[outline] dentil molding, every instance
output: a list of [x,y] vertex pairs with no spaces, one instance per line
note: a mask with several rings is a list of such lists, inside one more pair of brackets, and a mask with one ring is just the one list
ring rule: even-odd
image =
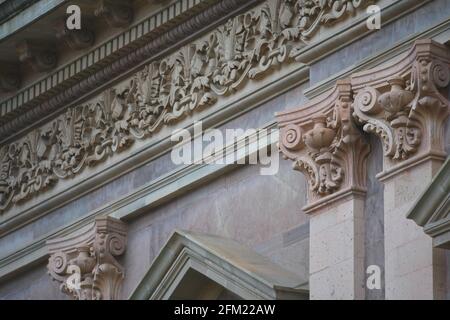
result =
[[[204,28],[209,26],[232,14],[237,10],[247,8],[262,0],[251,0],[244,2],[237,0],[201,0],[197,1],[183,0],[177,0],[160,11],[131,27],[122,33],[110,39],[76,59],[17,93],[0,104],[0,143],[11,140],[20,135],[30,126],[73,103],[80,98],[113,81],[118,77],[136,68],[142,63],[168,49],[174,49],[177,43],[184,41]],[[90,41],[89,34],[77,34],[69,33],[64,42],[79,46]],[[112,1],[103,1],[104,5],[98,13],[107,19],[116,17],[120,18],[121,14],[111,12],[112,8],[117,8]]]
[[81,229],[65,237],[48,240],[47,246],[50,257],[47,267],[50,275],[54,280],[60,283],[61,290],[75,299],[82,300],[119,300],[121,286],[124,276],[124,270],[116,258],[124,253],[126,245],[126,225],[119,220],[109,217],[97,217],[89,227]]
[[[53,186],[61,179],[68,179],[78,174],[86,167],[91,167],[132,146],[135,141],[148,139],[164,126],[172,126],[185,117],[217,103],[222,99],[233,94],[246,83],[268,75],[276,65],[295,62],[290,57],[291,49],[307,45],[308,41],[322,26],[355,13],[355,9],[361,6],[364,1],[308,1],[303,4],[289,0],[266,1],[256,8],[232,18],[206,35],[162,59],[148,64],[128,80],[106,90],[102,94],[83,104],[68,108],[65,113],[46,125],[32,131],[22,138],[0,148],[0,213],[16,203],[23,202]],[[65,99],[54,101],[52,97],[47,104],[52,108]],[[39,113],[45,109],[32,109],[35,114]],[[83,80],[77,86],[77,90],[85,85]],[[102,80],[103,76],[89,78],[93,80]],[[79,91],[71,91],[71,96]],[[132,63],[137,59],[133,56]]]

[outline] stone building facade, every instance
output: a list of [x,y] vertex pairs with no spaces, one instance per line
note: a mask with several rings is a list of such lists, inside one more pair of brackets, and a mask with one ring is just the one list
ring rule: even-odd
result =
[[[450,1],[443,0],[141,0],[74,0],[0,0],[0,299],[368,299],[450,299],[450,179],[448,155],[450,151],[449,99],[450,67]],[[82,29],[73,28],[79,20]]]

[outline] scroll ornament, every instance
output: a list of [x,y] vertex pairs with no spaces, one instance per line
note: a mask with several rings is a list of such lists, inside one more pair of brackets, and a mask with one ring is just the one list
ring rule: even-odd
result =
[[[51,254],[47,268],[50,275],[55,281],[59,282],[61,291],[78,300],[116,300],[120,298],[120,292],[121,286],[124,276],[124,270],[115,257],[122,255],[124,253],[126,245],[126,233],[124,227],[120,222],[112,222],[107,218],[103,217],[96,220],[94,228],[86,234],[75,237],[69,237],[65,239],[57,239],[49,242],[48,245]],[[109,227],[109,223],[115,225],[114,228]]]
[[[220,97],[232,94],[248,81],[262,77],[277,65],[289,62],[291,50],[304,46],[323,25],[355,13],[356,8],[361,6],[363,0],[330,1],[318,0],[270,0],[253,10],[230,19],[224,24],[200,39],[183,47],[166,58],[149,64],[127,81],[105,91],[98,97],[84,104],[71,108],[52,122],[32,131],[18,141],[0,147],[0,212],[7,210],[11,205],[20,203],[46,190],[62,179],[68,179],[80,173],[84,168],[98,164],[107,158],[128,148],[137,140],[148,139],[162,127],[171,125],[194,112],[215,104]],[[334,188],[330,185],[324,189]]]
[[365,192],[365,164],[370,148],[353,122],[352,117],[351,93],[349,81],[344,80],[339,82],[333,92],[325,98],[320,97],[315,101],[299,109],[277,114],[281,132],[279,146],[284,158],[292,160],[294,169],[302,172],[306,175],[309,185],[309,200],[310,204],[330,196],[350,191]]
[[[445,156],[443,134],[450,107],[448,99],[441,93],[443,88],[447,87],[450,81],[448,49],[428,40],[417,41],[414,49],[404,60],[408,62],[410,56],[415,58],[399,72],[394,71],[390,73],[388,68],[389,77],[384,79],[377,77],[376,70],[365,72],[363,76],[356,75],[353,83],[358,86],[364,86],[356,95],[354,105],[354,116],[357,121],[362,124],[365,131],[376,134],[382,141],[385,156],[392,166],[415,155],[431,154],[437,156]],[[373,83],[359,83],[359,79],[372,74]],[[398,65],[392,64],[389,69],[399,69]],[[433,54],[434,50],[442,54],[442,58]]]

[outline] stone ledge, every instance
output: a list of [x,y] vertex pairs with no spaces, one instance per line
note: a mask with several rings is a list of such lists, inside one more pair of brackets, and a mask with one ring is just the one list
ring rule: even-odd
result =
[[[88,226],[96,217],[103,216],[110,216],[114,218],[126,221],[135,217],[150,209],[162,204],[190,190],[194,187],[205,183],[226,172],[236,169],[236,165],[195,165],[193,164],[176,170],[156,179],[127,195],[111,203],[107,203],[103,207],[93,210],[81,218],[25,245],[21,247],[12,253],[0,258],[0,282],[9,279],[10,275],[18,270],[25,270],[30,267],[45,260],[47,254],[46,247],[47,240],[51,239],[64,237]],[[240,137],[236,144],[243,150],[255,150],[251,146],[247,149],[248,144],[240,142],[250,141],[251,139],[246,140],[245,137]],[[278,139],[278,135],[272,135],[269,144],[274,144]],[[243,153],[238,150],[236,154],[240,154],[244,158],[250,155],[247,152]],[[273,128],[275,124],[272,123],[262,128]],[[227,151],[229,146],[224,146],[224,155]]]

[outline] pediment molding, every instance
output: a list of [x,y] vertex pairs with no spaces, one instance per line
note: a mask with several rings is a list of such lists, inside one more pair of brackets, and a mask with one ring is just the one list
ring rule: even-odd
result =
[[177,230],[172,235],[153,262],[146,274],[131,295],[129,299],[136,300],[170,299],[172,291],[183,279],[186,274],[191,268],[221,285],[226,289],[245,299],[308,299],[307,283],[298,276],[284,269],[266,257],[262,256],[233,240],[217,236],[197,233],[188,231]]
[[419,226],[423,227],[425,233],[433,237],[433,246],[450,249],[450,158],[448,158],[440,170],[433,179],[433,180],[417,201],[413,207],[407,215],[407,218],[415,221]]

